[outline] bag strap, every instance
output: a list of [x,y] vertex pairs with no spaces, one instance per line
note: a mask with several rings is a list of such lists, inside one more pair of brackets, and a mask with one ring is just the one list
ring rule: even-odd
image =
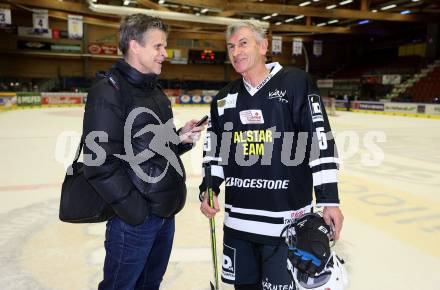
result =
[[125,119],[128,115],[128,108],[130,107],[132,99],[131,101],[130,96],[131,98],[130,86],[124,78],[117,69],[114,64],[108,71],[99,71],[96,73],[96,77],[101,78],[106,78],[110,84],[115,90],[119,95],[120,101],[119,103],[124,113]]
[[77,149],[75,157],[72,163],[72,164],[76,164],[77,163],[82,151],[84,143],[84,137],[82,134],[80,142],[78,146],[78,149]]
[[[109,71],[102,72],[104,71],[99,71],[95,74],[97,78],[106,78],[115,90],[119,93],[121,98],[123,98],[123,92],[121,92],[121,88],[120,83],[115,77],[116,76]],[[84,135],[82,135],[76,153],[75,157],[72,163],[72,164],[76,164],[77,163],[82,151],[85,142],[84,139]],[[126,107],[127,104],[124,101],[124,99],[122,99],[122,106]],[[125,114],[126,109],[125,107],[124,110]]]
[[[107,78],[111,85],[118,91],[119,91],[119,88],[116,82],[112,77],[111,73],[109,72],[103,71],[99,71],[95,74],[98,79]],[[85,142],[84,141],[84,135],[82,135],[76,153],[75,157],[72,163],[72,165],[77,163],[80,156]]]

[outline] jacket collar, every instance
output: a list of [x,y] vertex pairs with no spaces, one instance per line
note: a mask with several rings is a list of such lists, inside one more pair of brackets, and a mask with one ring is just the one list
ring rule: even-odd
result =
[[142,87],[151,88],[151,89],[157,86],[157,75],[155,74],[144,74],[140,72],[128,64],[125,60],[121,59],[116,62],[115,66],[118,71],[122,74],[131,85],[138,87]]

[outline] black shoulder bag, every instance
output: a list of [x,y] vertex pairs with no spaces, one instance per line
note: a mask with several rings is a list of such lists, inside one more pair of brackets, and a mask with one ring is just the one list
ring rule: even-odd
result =
[[62,186],[59,213],[59,219],[64,222],[73,223],[94,223],[106,221],[114,215],[114,213],[110,206],[106,203],[98,193],[87,180],[83,171],[84,164],[78,161],[80,155],[84,144],[84,140],[82,136],[76,156],[72,164],[67,170]]
[[[84,135],[81,139],[76,156],[72,164],[68,169],[62,185],[59,212],[59,219],[64,222],[73,223],[96,223],[106,221],[115,215],[114,211],[112,209],[92,186],[85,177],[83,172],[84,164],[78,161],[80,155],[84,144]],[[112,86],[119,92],[119,86],[112,76],[111,72],[98,72],[97,75],[100,78],[107,78]]]

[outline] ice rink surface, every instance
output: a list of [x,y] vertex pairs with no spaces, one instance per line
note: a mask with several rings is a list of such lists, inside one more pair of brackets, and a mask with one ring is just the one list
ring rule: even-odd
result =
[[[440,120],[423,119],[344,112],[337,112],[338,116],[330,119],[343,163],[339,174],[340,194],[345,221],[341,240],[335,245],[335,251],[345,259],[349,277],[349,290],[440,290]],[[64,163],[68,164],[81,132],[83,108],[54,108],[0,112],[0,290],[50,289],[67,290],[96,289],[102,275],[104,230],[105,224],[64,224],[57,219],[61,183],[64,176]],[[184,210],[177,215],[177,228],[171,260],[161,289],[208,290],[211,273],[208,220],[200,214],[197,188],[201,178],[201,141],[196,148],[183,156],[188,176],[188,198]],[[191,118],[201,118],[209,107],[174,108],[177,126]],[[218,246],[221,251],[222,215],[217,216]],[[76,140],[69,142],[62,136],[76,136]],[[223,283],[221,289],[234,289]]]

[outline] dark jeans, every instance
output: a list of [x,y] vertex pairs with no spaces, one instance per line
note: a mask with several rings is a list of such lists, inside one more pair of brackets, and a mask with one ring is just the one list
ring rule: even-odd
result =
[[107,222],[106,238],[105,243],[106,255],[104,265],[104,279],[99,285],[98,290],[158,290],[165,273],[171,252],[175,228],[175,223],[174,218],[162,218],[152,215],[145,220],[143,224],[136,226],[132,226],[115,217]]

